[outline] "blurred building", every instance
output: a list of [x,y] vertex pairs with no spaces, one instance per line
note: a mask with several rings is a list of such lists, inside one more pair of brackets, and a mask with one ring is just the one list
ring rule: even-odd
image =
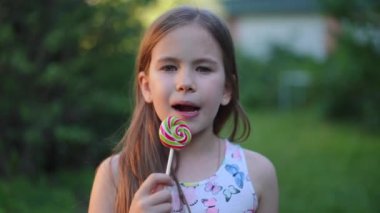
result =
[[270,50],[273,45],[279,45],[289,49],[297,53],[309,55],[320,60],[324,59],[326,55],[333,47],[332,36],[339,28],[337,22],[330,18],[326,17],[321,13],[317,0],[221,0],[227,13],[227,19],[229,22],[236,46],[244,53],[260,58],[265,58],[270,55]]

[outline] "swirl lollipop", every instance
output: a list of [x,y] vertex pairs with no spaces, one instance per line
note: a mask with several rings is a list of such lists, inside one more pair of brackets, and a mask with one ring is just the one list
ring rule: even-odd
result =
[[166,174],[169,174],[170,172],[171,165],[173,156],[173,149],[178,150],[183,149],[191,140],[191,133],[189,128],[187,124],[181,119],[174,116],[169,116],[163,121],[162,122],[159,129],[159,137],[162,144],[170,149],[167,167],[166,170]]

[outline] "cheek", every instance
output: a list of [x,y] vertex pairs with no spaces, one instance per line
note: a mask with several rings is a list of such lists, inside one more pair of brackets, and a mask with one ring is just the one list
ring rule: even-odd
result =
[[225,79],[222,77],[218,77],[209,82],[205,84],[210,92],[213,91],[214,94],[219,97],[219,96],[223,95],[224,92],[226,87],[225,84]]
[[159,101],[164,98],[170,94],[170,85],[169,83],[164,81],[165,80],[158,79],[155,79],[151,80],[151,84],[150,87],[153,100],[158,101]]
[[215,81],[209,82],[206,84],[204,84],[205,86],[202,91],[204,99],[208,104],[213,105],[218,108],[218,106],[222,104],[224,92],[225,89],[224,82],[217,80],[219,81]]

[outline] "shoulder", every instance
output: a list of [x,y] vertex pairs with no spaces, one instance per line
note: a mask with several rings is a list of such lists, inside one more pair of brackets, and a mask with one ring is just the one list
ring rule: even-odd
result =
[[245,149],[243,149],[245,157],[246,157],[247,165],[248,169],[254,173],[256,177],[257,176],[267,179],[265,178],[276,176],[276,173],[275,168],[273,164],[268,158],[261,154],[260,153]]
[[119,155],[112,155],[101,162],[97,169],[92,188],[89,206],[89,212],[93,213],[98,212],[113,212],[114,201],[116,194],[116,188],[118,180],[118,167]]
[[106,180],[111,182],[114,187],[115,185],[115,188],[118,181],[118,172],[119,156],[120,158],[119,154],[116,154],[109,157],[102,161],[98,167],[96,172],[96,176],[98,176],[106,178]]
[[278,184],[276,172],[275,168],[272,162],[268,158],[261,154],[256,152],[245,149],[243,149],[247,164],[248,172],[254,186],[257,195],[259,199],[259,210],[267,209],[262,212],[278,212]]

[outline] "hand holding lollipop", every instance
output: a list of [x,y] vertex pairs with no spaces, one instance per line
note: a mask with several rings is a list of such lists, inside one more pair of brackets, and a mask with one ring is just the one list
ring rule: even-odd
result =
[[181,119],[174,116],[169,116],[163,121],[162,122],[159,129],[159,134],[160,140],[162,144],[170,149],[168,161],[166,170],[166,174],[169,175],[172,162],[173,154],[173,149],[179,150],[184,148],[191,140],[191,133],[189,128],[187,124]]

